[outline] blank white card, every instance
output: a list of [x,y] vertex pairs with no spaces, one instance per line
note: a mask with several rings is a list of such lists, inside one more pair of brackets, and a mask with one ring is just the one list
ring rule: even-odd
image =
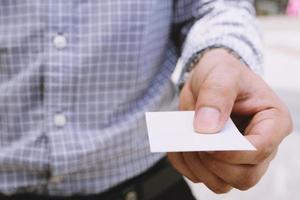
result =
[[169,112],[146,112],[146,119],[149,139],[151,152],[178,152],[201,151],[223,151],[246,150],[256,150],[254,146],[241,134],[231,119],[226,124],[222,131],[214,134],[207,134],[195,132],[193,127],[194,111],[173,111]]

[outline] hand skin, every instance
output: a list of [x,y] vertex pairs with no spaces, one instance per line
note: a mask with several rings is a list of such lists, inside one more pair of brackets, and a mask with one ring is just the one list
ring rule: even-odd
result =
[[281,142],[292,130],[292,122],[291,117],[287,108],[276,95],[272,90],[261,78],[224,49],[213,49],[206,53],[193,70],[180,95],[179,110],[196,110],[194,125],[195,131],[209,133],[214,133],[221,130],[228,118],[232,118],[240,130],[251,143],[256,147],[257,151],[197,152],[184,152],[168,153],[168,158],[176,170],[195,183],[201,182],[214,192],[219,194],[229,192],[233,187],[242,190],[246,190],[254,186],[264,174],[275,155],[278,147]]

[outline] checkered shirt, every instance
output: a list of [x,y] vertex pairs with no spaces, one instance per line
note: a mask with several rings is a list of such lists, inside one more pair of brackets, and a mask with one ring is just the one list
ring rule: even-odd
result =
[[[124,181],[145,171],[164,155],[150,153],[144,118],[145,111],[164,110],[175,110],[177,105],[176,89],[170,79],[175,67],[183,69],[187,61],[197,52],[216,45],[226,46],[234,51],[255,71],[259,71],[261,60],[261,48],[260,37],[256,27],[252,2],[248,0],[101,0],[97,1],[87,0],[0,0],[0,192],[7,194],[23,192],[32,192],[53,195],[66,195],[100,193]],[[182,63],[176,66],[179,57]]]

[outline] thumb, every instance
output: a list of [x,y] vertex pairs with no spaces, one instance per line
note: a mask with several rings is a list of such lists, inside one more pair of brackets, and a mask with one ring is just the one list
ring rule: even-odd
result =
[[237,82],[238,78],[231,74],[217,67],[211,71],[200,85],[196,86],[197,95],[195,94],[193,95],[197,96],[195,113],[194,126],[195,131],[202,133],[214,133],[219,131],[223,128],[225,123],[229,118],[235,101],[237,96],[238,90],[238,86]]

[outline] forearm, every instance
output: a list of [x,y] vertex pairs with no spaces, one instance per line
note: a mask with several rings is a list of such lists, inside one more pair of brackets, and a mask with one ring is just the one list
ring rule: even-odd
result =
[[184,68],[185,66],[192,57],[199,52],[205,49],[213,47],[225,47],[230,49],[237,53],[248,66],[253,70],[257,72],[261,72],[262,52],[261,37],[256,24],[255,16],[255,12],[252,1],[244,0],[238,0],[234,1],[230,0],[209,0],[207,1],[194,1],[195,3],[192,11],[194,15],[189,19],[192,24],[188,24],[181,29],[186,32],[186,27],[190,27],[187,33],[182,47],[181,56],[181,67]]

